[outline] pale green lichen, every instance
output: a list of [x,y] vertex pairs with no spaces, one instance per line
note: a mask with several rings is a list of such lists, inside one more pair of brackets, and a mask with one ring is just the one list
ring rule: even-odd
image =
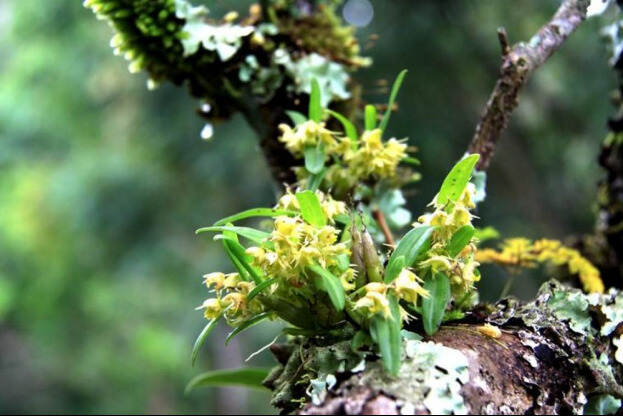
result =
[[361,376],[356,376],[346,383],[350,382],[371,386],[379,392],[394,397],[402,406],[401,414],[418,413],[426,410],[432,414],[467,414],[467,409],[460,391],[462,385],[469,381],[468,364],[467,357],[460,351],[432,342],[425,342],[414,340],[404,342],[404,351],[403,364],[399,373],[396,377],[389,377],[379,362],[369,363],[366,372]]
[[[293,411],[308,398],[316,406],[322,406],[327,398],[329,391],[335,389],[334,394],[338,396],[362,386],[372,389],[374,394],[383,394],[395,398],[402,414],[419,414],[426,412],[433,414],[467,414],[467,409],[460,391],[462,386],[469,381],[468,362],[467,357],[461,352],[437,343],[419,341],[417,336],[409,336],[403,343],[403,364],[397,376],[390,376],[384,368],[382,362],[376,359],[371,352],[354,352],[350,341],[345,341],[325,346],[300,345],[302,339],[294,340],[290,347],[292,351],[287,363],[270,375],[265,384],[274,390],[272,404],[285,411]],[[337,384],[340,379],[345,381]]]
[[588,335],[591,324],[591,320],[588,311],[589,303],[586,296],[580,292],[555,291],[549,300],[547,305],[559,319],[568,321],[571,329],[578,334]]
[[584,410],[584,414],[591,415],[605,415],[614,414],[618,411],[621,406],[621,400],[617,399],[610,395],[599,395],[591,398],[587,404]]
[[[616,329],[619,324],[623,322],[623,293],[619,294],[612,290],[608,295],[604,296],[601,300],[601,304],[606,303],[603,301],[609,301],[601,309],[603,313],[608,320],[602,327],[600,331],[601,335],[609,335]],[[613,298],[615,302],[611,302]]]

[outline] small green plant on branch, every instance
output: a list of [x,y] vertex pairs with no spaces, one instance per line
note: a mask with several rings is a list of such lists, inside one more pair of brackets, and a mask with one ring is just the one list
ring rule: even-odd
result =
[[[336,14],[338,0],[270,0],[252,5],[244,19],[232,11],[220,19],[209,17],[207,7],[195,7],[184,0],[85,0],[85,4],[118,31],[110,44],[130,62],[130,72],[148,71],[150,88],[166,80],[187,85],[193,95],[202,99],[201,115],[212,122],[240,111],[260,136],[260,143],[276,180],[286,185],[273,207],[254,208],[224,218],[196,233],[211,233],[231,262],[231,271],[206,273],[204,283],[211,295],[198,308],[208,321],[192,349],[192,364],[220,320],[233,328],[224,342],[265,321],[282,321],[290,347],[299,349],[295,373],[284,383],[277,383],[281,369],[266,379],[275,391],[275,401],[283,410],[302,404],[309,398],[318,406],[336,380],[334,372],[350,371],[375,361],[382,362],[382,378],[398,376],[405,358],[436,363],[428,374],[447,383],[438,391],[426,385],[435,400],[426,404],[431,413],[465,412],[463,402],[441,397],[450,390],[457,392],[466,376],[467,359],[457,351],[420,340],[433,337],[445,322],[459,322],[478,305],[479,265],[497,262],[516,274],[517,269],[549,264],[577,275],[585,290],[599,295],[605,291],[599,270],[578,251],[555,240],[507,239],[498,250],[479,247],[486,239],[499,237],[491,227],[476,229],[474,210],[485,198],[486,170],[497,142],[516,104],[519,90],[533,72],[555,51],[586,17],[589,0],[565,0],[554,17],[529,44],[520,43],[511,48],[503,30],[499,32],[503,55],[503,69],[468,151],[449,171],[427,209],[413,222],[411,212],[405,209],[404,187],[420,179],[414,169],[419,163],[405,139],[387,138],[390,118],[407,70],[397,75],[382,115],[376,105],[361,104],[349,73],[371,63],[360,52],[352,27],[344,26]],[[188,390],[200,385],[233,384],[256,388],[269,373],[264,369],[246,368],[203,373],[189,383]],[[500,328],[489,322],[472,332],[494,339],[502,337]],[[558,302],[565,318],[579,314]],[[611,2],[591,3],[593,14]],[[208,139],[214,131],[209,123],[201,135]],[[291,393],[300,384],[305,385],[304,395]],[[250,219],[263,219],[259,226],[245,225]]]

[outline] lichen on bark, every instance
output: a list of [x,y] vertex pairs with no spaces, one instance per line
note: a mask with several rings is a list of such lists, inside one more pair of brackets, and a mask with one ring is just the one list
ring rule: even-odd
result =
[[[617,358],[618,329],[623,319],[623,303],[619,294],[614,290],[604,295],[589,295],[552,281],[543,285],[534,301],[525,304],[509,297],[489,307],[479,306],[461,320],[446,325],[430,339],[405,341],[403,351],[403,366],[397,377],[391,377],[384,371],[376,353],[370,349],[354,353],[347,342],[323,345],[320,339],[295,340],[274,349],[281,363],[265,384],[274,391],[273,405],[286,412],[296,411],[303,414],[359,414],[379,412],[387,414],[531,414],[582,413],[587,403],[591,406],[618,403],[623,396],[623,368]],[[331,374],[334,379],[334,386],[328,389],[321,403],[311,401],[310,381]],[[479,329],[486,322],[501,329],[500,338],[485,335]]]

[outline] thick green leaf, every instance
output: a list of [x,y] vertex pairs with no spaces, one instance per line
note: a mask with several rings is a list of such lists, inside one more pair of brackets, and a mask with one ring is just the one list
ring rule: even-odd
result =
[[393,281],[405,267],[406,263],[405,256],[400,254],[395,260],[388,262],[385,274],[386,276],[385,280],[387,283],[387,276],[391,276]]
[[262,383],[264,379],[269,375],[270,369],[256,368],[242,368],[233,370],[220,370],[208,372],[198,375],[190,381],[186,387],[185,392],[187,394],[196,387],[203,386],[238,386],[264,390]]
[[454,166],[444,180],[437,196],[437,203],[442,206],[450,202],[456,202],[461,195],[470,179],[474,168],[479,160],[480,156],[479,154],[472,154],[472,155],[465,157]]
[[456,231],[452,237],[450,242],[447,247],[449,256],[453,258],[457,256],[470,242],[476,231],[474,227],[470,225],[465,225]]
[[313,265],[308,268],[316,274],[315,284],[319,289],[324,291],[328,294],[331,301],[336,310],[340,311],[344,309],[345,303],[345,295],[343,287],[339,279],[331,273],[318,265]]
[[243,322],[239,325],[231,332],[230,332],[226,338],[225,343],[227,346],[231,340],[237,335],[246,330],[256,325],[271,316],[271,312],[266,312],[257,315]]
[[429,293],[429,298],[422,298],[422,318],[425,331],[429,336],[434,334],[438,329],[442,322],[446,308],[451,298],[450,280],[444,273],[439,272],[434,275],[424,283],[424,287]]
[[252,290],[251,290],[247,296],[247,301],[250,301],[264,290],[273,284],[276,280],[277,279],[273,277],[262,282],[258,285]]
[[341,114],[337,112],[327,109],[327,113],[337,119],[342,125],[344,129],[346,136],[356,143],[358,140],[358,136],[357,131],[353,123],[352,123],[345,117]]
[[418,257],[430,248],[430,239],[435,227],[420,225],[409,231],[400,241],[391,256],[386,269],[385,278],[385,283],[391,283],[397,277],[400,270],[394,263],[398,262],[400,257],[404,258],[404,267],[411,267]]
[[314,192],[307,190],[308,191],[299,192],[295,195],[297,199],[303,219],[310,224],[317,227],[321,227],[326,225],[327,221],[318,198]]
[[216,325],[221,318],[222,314],[216,318],[212,319],[204,328],[198,336],[194,344],[191,354],[191,365],[195,366],[194,365],[198,356],[200,350],[208,336],[209,336],[216,326]]
[[321,172],[324,167],[325,161],[325,154],[324,147],[321,143],[317,146],[306,146],[304,153],[305,166],[308,171],[313,174],[317,174]]
[[376,107],[373,105],[369,104],[365,106],[365,129],[368,131],[374,130],[376,128],[377,118],[377,114]]
[[286,113],[292,121],[295,126],[305,123],[307,119],[304,115],[299,112],[295,111],[286,111]]
[[370,334],[379,347],[384,365],[387,371],[393,375],[397,375],[401,364],[401,355],[402,347],[400,310],[397,299],[393,295],[389,295],[391,315],[387,317],[381,314],[377,314],[373,316],[370,322]]
[[222,219],[213,224],[216,226],[221,226],[238,221],[244,219],[254,217],[263,217],[290,216],[294,216],[298,214],[293,211],[268,208],[253,208],[233,215]]
[[312,81],[308,115],[310,120],[312,120],[316,122],[320,122],[322,118],[321,94],[321,90],[317,79],[313,79]]
[[264,242],[270,235],[269,233],[247,227],[231,226],[214,226],[208,227],[201,228],[196,231],[196,234],[207,232],[223,232],[230,231],[235,233],[250,240],[260,244]]
[[392,87],[387,109],[380,124],[379,128],[384,132],[386,129],[390,119],[393,107],[399,91],[406,75],[408,71],[406,70],[401,71],[397,77]]

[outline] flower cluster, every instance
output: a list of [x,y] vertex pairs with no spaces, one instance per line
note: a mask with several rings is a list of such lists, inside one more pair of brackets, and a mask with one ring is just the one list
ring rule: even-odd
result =
[[[279,200],[274,209],[275,213],[284,214],[274,216],[270,233],[258,232],[263,238],[255,238],[256,245],[245,248],[237,242],[227,242],[239,247],[234,264],[244,272],[226,274],[218,272],[206,274],[205,284],[216,293],[216,297],[206,300],[201,306],[207,319],[217,319],[223,315],[232,326],[239,326],[243,321],[263,313],[273,313],[287,321],[301,327],[328,327],[343,318],[328,298],[324,286],[317,281],[327,278],[336,283],[342,293],[352,293],[355,289],[355,270],[350,266],[351,242],[342,224],[338,223],[337,218],[349,218],[346,206],[343,202],[337,201],[319,191],[305,193],[317,203],[318,213],[322,218],[322,224],[308,220],[304,206],[301,210],[301,193],[293,193],[288,190]],[[317,317],[316,322],[300,323],[294,313]],[[229,230],[238,230],[242,227],[216,227],[225,233]],[[245,271],[252,272],[254,279],[244,278]],[[330,277],[321,275],[326,272]],[[296,307],[304,308],[295,311]]]
[[547,239],[538,240],[534,242],[524,238],[512,238],[504,241],[499,252],[493,249],[482,249],[477,251],[476,258],[480,263],[495,263],[507,266],[530,268],[536,267],[540,263],[548,263],[558,266],[567,266],[570,273],[577,274],[586,292],[604,293],[604,285],[598,269],[594,266],[576,250],[565,246],[560,241]]
[[390,178],[395,176],[397,167],[400,162],[406,155],[407,145],[403,142],[393,138],[384,143],[381,138],[382,133],[380,129],[373,130],[364,132],[360,140],[359,146],[356,151],[349,151],[344,154],[344,158],[349,168],[350,173],[359,178],[366,178],[370,177],[383,178]]
[[[349,267],[338,267],[338,259],[341,257],[350,258],[350,251],[346,242],[338,242],[339,230],[330,224],[320,227],[314,226],[306,222],[300,217],[279,216],[275,218],[272,232],[264,247],[253,246],[247,249],[246,253],[253,258],[252,264],[260,269],[267,275],[275,278],[280,282],[286,283],[293,288],[300,288],[305,286],[311,281],[308,266],[318,265],[340,277],[344,289],[351,288],[354,277],[354,270]],[[323,209],[323,213],[329,221],[334,222],[335,216],[346,213],[345,204],[334,200],[318,191],[317,195]],[[277,208],[300,210],[299,203],[295,196],[289,192],[278,201]]]
[[263,311],[263,305],[255,299],[248,301],[247,296],[256,285],[252,282],[244,281],[238,273],[232,273],[226,274],[219,272],[215,272],[204,275],[204,284],[217,295],[216,297],[205,300],[197,309],[203,309],[206,319],[215,319],[222,315],[225,317],[230,325],[235,326],[246,319]]
[[477,268],[479,264],[475,258],[476,245],[472,236],[457,254],[450,253],[450,247],[453,237],[461,230],[473,230],[471,224],[474,217],[469,210],[475,208],[474,198],[476,191],[474,184],[468,183],[461,195],[455,203],[443,205],[439,204],[436,197],[431,204],[436,208],[433,213],[425,214],[418,219],[419,224],[435,227],[431,241],[431,247],[426,256],[418,265],[418,269],[430,269],[432,273],[443,272],[449,277],[455,295],[464,294],[474,289],[474,284],[480,280],[480,274]]
[[[420,296],[427,298],[430,296],[428,291],[421,286],[422,280],[412,271],[407,268],[403,268],[396,279],[390,284],[386,284],[378,282],[369,283],[364,286],[365,294],[355,304],[355,309],[364,310],[369,317],[379,313],[386,317],[390,317],[390,304],[387,296],[390,292],[400,299],[415,307]],[[401,308],[401,315],[403,319],[409,315]]]
[[319,123],[309,120],[293,128],[286,124],[281,124],[279,127],[282,132],[282,136],[279,139],[294,156],[303,157],[306,147],[310,147],[324,146],[324,151],[326,156],[339,156],[344,154],[350,147],[350,141],[345,138],[338,138],[335,133],[327,129],[324,123]]
[[[398,164],[407,156],[407,144],[394,138],[384,142],[381,137],[383,132],[379,129],[365,131],[357,141],[341,136],[327,129],[323,123],[318,123],[309,120],[293,128],[285,124],[280,125],[283,134],[279,139],[294,156],[303,157],[306,148],[310,147],[323,146],[325,160],[333,159],[334,163],[330,166],[325,179],[332,186],[347,183],[347,187],[351,187],[358,182],[373,179],[377,180],[392,179],[396,177]],[[307,174],[301,169],[298,176],[303,177]]]

